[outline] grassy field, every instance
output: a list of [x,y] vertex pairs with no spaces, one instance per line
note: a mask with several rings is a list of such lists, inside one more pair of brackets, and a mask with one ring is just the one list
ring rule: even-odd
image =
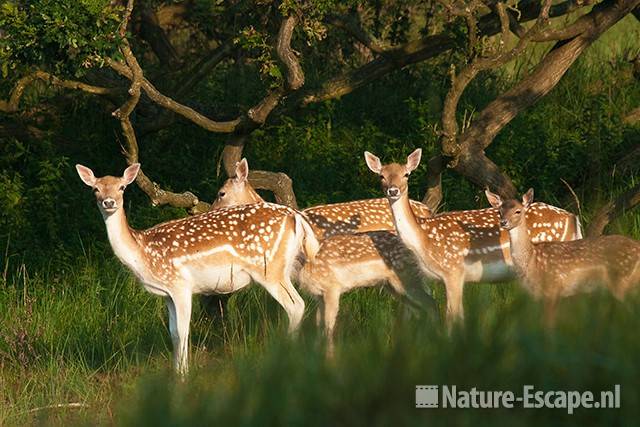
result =
[[[163,301],[146,293],[110,256],[87,255],[63,273],[32,272],[23,267],[4,273],[0,296],[0,425],[209,425],[214,424],[375,425],[428,423],[472,425],[500,423],[537,424],[583,423],[633,424],[640,404],[638,390],[640,342],[639,298],[619,304],[604,292],[570,299],[561,304],[558,328],[550,334],[540,325],[541,309],[514,284],[468,286],[465,298],[466,326],[448,336],[439,325],[430,324],[426,319],[407,317],[393,298],[379,288],[360,291],[346,296],[338,323],[338,357],[326,361],[321,336],[317,333],[312,314],[308,314],[301,334],[295,341],[286,337],[286,316],[266,293],[255,287],[231,297],[224,319],[212,321],[196,305],[191,339],[192,371],[183,384],[170,373],[171,348]],[[524,383],[548,390],[608,390],[621,383],[621,409],[599,410],[580,409],[572,416],[561,410],[488,409],[482,410],[414,409],[414,389],[418,384],[455,384],[462,388],[520,391]],[[435,291],[442,303],[443,289],[438,286]],[[308,313],[313,313],[314,302],[309,300]]]

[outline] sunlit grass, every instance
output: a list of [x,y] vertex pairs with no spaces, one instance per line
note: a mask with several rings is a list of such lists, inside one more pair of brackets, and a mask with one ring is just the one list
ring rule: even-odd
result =
[[[622,409],[615,411],[579,411],[570,421],[621,419],[636,414],[640,342],[637,338],[639,298],[619,303],[604,292],[568,299],[561,304],[557,330],[550,332],[541,327],[541,308],[514,284],[467,286],[465,297],[466,319],[464,328],[456,328],[450,335],[426,319],[404,316],[402,306],[386,292],[373,288],[345,296],[338,325],[336,359],[326,360],[321,334],[316,331],[311,300],[301,335],[295,341],[286,336],[286,315],[259,287],[231,296],[223,320],[212,321],[196,306],[192,328],[192,370],[186,382],[177,381],[170,369],[171,352],[164,303],[146,292],[113,260],[85,260],[68,274],[32,273],[20,268],[2,288],[0,303],[0,425],[20,425],[42,422],[46,425],[94,424],[150,425],[271,424],[413,424],[427,421],[438,424],[490,422],[553,423],[569,420],[562,410],[533,411],[515,410],[476,411],[418,410],[414,408],[414,387],[418,384],[451,384],[488,389],[519,391],[524,383],[544,389],[601,390],[622,383]],[[84,406],[42,409],[49,405],[70,403]],[[442,285],[435,288],[442,305]]]

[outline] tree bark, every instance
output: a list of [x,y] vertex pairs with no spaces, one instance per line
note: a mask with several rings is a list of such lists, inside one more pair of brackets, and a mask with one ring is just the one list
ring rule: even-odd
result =
[[[140,100],[142,86],[144,79],[143,71],[132,52],[128,42],[124,36],[133,7],[133,0],[128,0],[125,16],[120,31],[124,41],[121,49],[125,62],[120,66],[127,68],[132,77],[129,92],[130,96],[122,106],[113,112],[113,116],[119,119],[127,147],[124,152],[126,158],[129,164],[138,162],[138,154],[139,150],[137,140],[130,116]],[[154,206],[165,204],[170,204],[174,206],[187,208],[194,212],[208,211],[208,204],[201,203],[196,196],[189,192],[185,192],[181,194],[174,193],[161,189],[157,183],[151,181],[141,169],[136,178],[136,183],[150,198]]]
[[452,163],[452,168],[483,188],[487,186],[505,198],[510,198],[516,195],[515,187],[491,160],[483,152],[493,141],[496,135],[518,114],[538,101],[552,90],[575,61],[598,37],[640,4],[640,0],[631,0],[623,1],[605,0],[593,8],[582,21],[591,23],[581,34],[570,40],[558,42],[538,65],[532,73],[511,89],[492,102],[483,110],[459,139],[459,154]]
[[602,206],[596,213],[594,217],[591,221],[586,234],[590,237],[595,237],[601,235],[604,231],[608,224],[621,215],[637,206],[640,202],[640,184],[637,185],[611,201]]
[[[242,126],[227,139],[222,155],[222,163],[227,176],[234,176],[236,163],[241,160],[243,150],[251,133],[264,124],[269,116],[285,96],[296,91],[304,85],[305,77],[297,57],[291,47],[291,41],[297,21],[296,16],[288,16],[283,19],[278,35],[276,46],[276,51],[279,59],[286,69],[286,79],[284,85],[271,91],[262,101],[248,111]],[[249,181],[254,188],[272,191],[278,203],[297,208],[297,202],[290,178],[285,173],[252,170],[249,175]]]
[[117,89],[101,87],[92,85],[77,81],[61,79],[44,71],[36,71],[18,80],[12,90],[8,100],[0,100],[0,111],[7,113],[14,113],[19,111],[19,107],[20,101],[27,87],[37,80],[42,80],[52,85],[75,90],[79,90],[96,95],[113,95],[121,92]]
[[442,192],[442,174],[444,170],[446,162],[442,155],[438,154],[429,159],[427,165],[427,189],[422,202],[434,213],[436,213],[439,207],[443,197]]
[[167,66],[174,71],[180,67],[181,61],[169,39],[159,24],[158,19],[153,9],[147,3],[143,3],[140,12],[140,35],[149,45],[158,59],[161,65]]

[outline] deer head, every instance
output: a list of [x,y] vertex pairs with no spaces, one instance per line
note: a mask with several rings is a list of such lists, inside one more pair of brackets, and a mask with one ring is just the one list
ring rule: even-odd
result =
[[531,188],[523,195],[522,202],[514,199],[503,201],[500,196],[491,192],[488,189],[484,191],[487,198],[492,207],[498,209],[500,217],[500,225],[503,229],[510,230],[520,225],[525,219],[525,213],[533,201],[534,190]]
[[258,203],[262,202],[263,200],[252,187],[248,181],[249,167],[245,157],[241,161],[236,163],[235,176],[227,179],[223,185],[219,190],[216,200],[211,204],[211,209],[214,209],[231,206]]
[[97,202],[99,208],[104,217],[106,218],[116,212],[123,207],[123,194],[126,186],[132,183],[136,178],[140,169],[140,163],[134,163],[125,170],[122,177],[106,176],[97,179],[90,168],[77,164],[76,169],[82,181],[93,189]]
[[408,156],[406,164],[402,165],[397,163],[388,164],[383,166],[379,158],[366,150],[364,154],[366,162],[370,170],[379,175],[381,180],[382,189],[384,193],[390,201],[395,201],[408,192],[408,179],[410,174],[416,169],[420,162],[422,150],[419,147]]

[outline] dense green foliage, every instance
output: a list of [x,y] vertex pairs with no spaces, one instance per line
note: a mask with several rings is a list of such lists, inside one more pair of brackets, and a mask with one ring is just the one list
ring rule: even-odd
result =
[[32,66],[36,66],[63,76],[81,74],[83,70],[103,63],[105,58],[112,57],[117,50],[117,30],[120,23],[122,8],[112,6],[109,0],[75,0],[69,1],[49,0],[21,1],[9,0],[0,2],[0,27],[3,31],[3,35],[0,39],[0,61],[3,78],[22,72]]

